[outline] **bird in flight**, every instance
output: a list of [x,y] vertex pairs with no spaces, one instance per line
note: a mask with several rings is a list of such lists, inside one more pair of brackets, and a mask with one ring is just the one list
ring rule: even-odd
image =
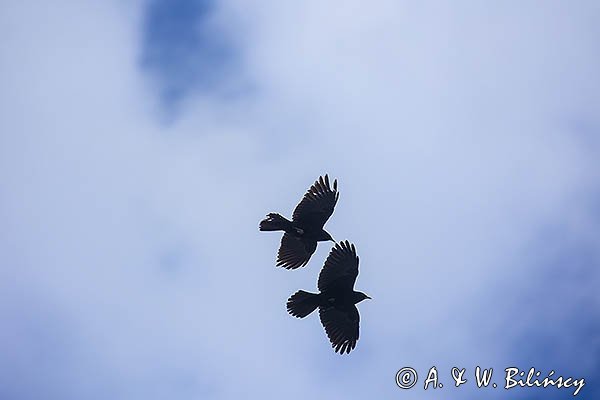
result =
[[287,311],[294,317],[303,318],[310,314],[318,307],[321,322],[335,352],[341,354],[348,353],[354,349],[359,338],[359,314],[356,304],[370,297],[353,289],[358,273],[359,258],[356,254],[355,246],[347,241],[343,241],[334,246],[325,262],[318,279],[319,294],[299,290],[287,300]]
[[334,241],[330,234],[322,228],[333,212],[339,196],[337,189],[337,179],[333,183],[333,191],[330,185],[328,174],[320,177],[308,190],[293,212],[292,221],[276,213],[269,213],[266,219],[260,221],[259,231],[284,231],[277,257],[276,265],[289,269],[295,269],[305,266],[316,249],[318,241]]

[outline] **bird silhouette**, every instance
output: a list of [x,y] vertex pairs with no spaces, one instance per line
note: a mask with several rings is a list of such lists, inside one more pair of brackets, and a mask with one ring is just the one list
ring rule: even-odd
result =
[[333,212],[339,196],[337,189],[337,179],[333,183],[333,191],[330,186],[328,175],[320,177],[308,190],[293,212],[292,221],[276,213],[269,213],[266,219],[260,221],[259,231],[284,231],[277,257],[276,265],[289,269],[296,269],[306,265],[315,251],[318,241],[334,241],[330,234],[322,228]]
[[341,354],[348,353],[354,349],[359,338],[359,314],[356,304],[370,297],[353,289],[358,273],[359,258],[356,254],[355,246],[347,241],[343,241],[334,246],[325,262],[318,279],[319,294],[299,290],[287,300],[287,310],[292,316],[303,318],[310,314],[318,307],[321,322],[335,352]]

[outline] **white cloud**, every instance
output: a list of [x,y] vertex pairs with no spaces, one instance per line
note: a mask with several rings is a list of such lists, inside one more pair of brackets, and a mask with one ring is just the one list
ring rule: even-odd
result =
[[[242,2],[224,4],[217,19],[237,22],[247,74],[256,91],[231,101],[200,95],[188,99],[180,119],[170,126],[157,125],[152,94],[138,67],[139,4],[78,6],[67,2],[60,8],[22,3],[6,5],[0,14],[3,40],[1,113],[0,208],[6,229],[0,234],[3,262],[0,319],[9,329],[0,343],[8,357],[0,366],[12,378],[6,390],[21,398],[36,391],[21,382],[35,378],[37,387],[59,397],[164,398],[166,393],[181,397],[348,397],[366,394],[399,395],[392,378],[399,367],[505,362],[504,346],[483,342],[474,328],[510,324],[510,315],[491,315],[474,326],[473,319],[495,295],[496,282],[534,269],[531,259],[517,259],[548,224],[569,224],[579,237],[589,230],[577,224],[588,213],[571,209],[592,194],[586,189],[598,180],[590,169],[598,148],[583,148],[580,136],[569,127],[572,120],[599,122],[592,104],[599,104],[593,10],[555,5],[542,8],[510,5],[482,8],[387,2],[364,8],[357,1],[341,5],[264,3],[253,8]],[[316,315],[300,322],[285,315],[285,298],[298,288],[312,290],[329,246],[322,244],[306,270],[289,272],[272,267],[279,235],[258,233],[257,222],[270,210],[289,214],[307,186],[323,171],[340,179],[341,199],[327,229],[337,238],[356,242],[362,265],[357,287],[375,298],[361,304],[362,336],[355,353],[343,359],[330,351]],[[520,297],[530,287],[524,283],[506,296]]]

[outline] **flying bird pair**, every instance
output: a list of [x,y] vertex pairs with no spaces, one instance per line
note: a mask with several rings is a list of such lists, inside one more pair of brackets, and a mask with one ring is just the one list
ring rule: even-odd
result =
[[[304,318],[318,308],[321,322],[335,352],[341,354],[348,353],[355,348],[359,335],[359,314],[355,304],[370,297],[353,289],[358,273],[359,258],[356,254],[355,246],[347,241],[337,242],[329,254],[319,275],[317,286],[320,293],[312,293],[300,290],[291,296],[287,302],[287,309],[290,314],[299,318]],[[289,269],[296,269],[306,265],[315,251],[319,241],[336,241],[323,229],[325,224],[332,214],[338,199],[337,180],[333,181],[333,191],[327,175],[320,177],[309,189],[295,209],[291,221],[276,213],[269,213],[259,226],[260,231],[284,231],[277,257],[276,265]]]

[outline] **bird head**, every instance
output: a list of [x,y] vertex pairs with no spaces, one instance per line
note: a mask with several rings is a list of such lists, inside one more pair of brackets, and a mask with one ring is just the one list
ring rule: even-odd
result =
[[325,241],[331,241],[335,243],[337,243],[336,242],[331,235],[327,232],[323,230],[323,237]]
[[362,292],[355,292],[354,294],[355,300],[355,304],[360,302],[366,299],[371,299],[371,297]]

